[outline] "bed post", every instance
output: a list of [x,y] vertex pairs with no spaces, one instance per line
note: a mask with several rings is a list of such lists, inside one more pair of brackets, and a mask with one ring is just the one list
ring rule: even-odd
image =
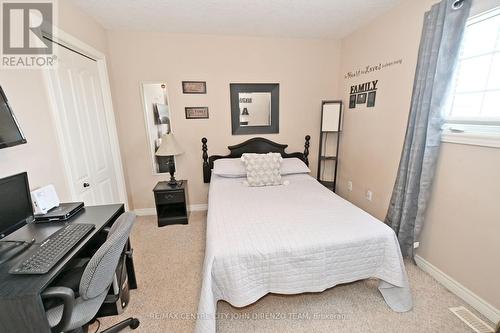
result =
[[204,183],[209,183],[210,181],[211,171],[210,166],[208,160],[208,155],[207,150],[208,152],[207,142],[207,138],[203,137],[201,141],[202,143],[202,148],[203,154],[202,152],[203,164],[203,175]]
[[305,143],[304,148],[305,146],[304,152],[304,156],[306,165],[309,166],[309,162],[308,157],[309,153],[310,141],[310,135],[306,135],[305,138]]

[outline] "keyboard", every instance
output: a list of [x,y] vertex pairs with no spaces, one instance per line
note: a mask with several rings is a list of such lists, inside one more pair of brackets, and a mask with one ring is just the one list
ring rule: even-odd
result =
[[91,231],[95,228],[95,224],[68,224],[47,238],[29,257],[11,269],[8,273],[15,274],[45,274],[54,266],[71,250]]

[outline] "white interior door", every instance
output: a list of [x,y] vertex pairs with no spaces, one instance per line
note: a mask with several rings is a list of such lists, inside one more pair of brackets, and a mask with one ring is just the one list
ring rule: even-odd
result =
[[87,205],[96,205],[120,202],[118,183],[115,172],[110,142],[110,137],[106,120],[102,90],[100,84],[98,66],[96,61],[64,47],[58,47],[58,68],[50,71],[51,88],[57,106],[65,148],[65,157],[70,169],[70,181],[71,191],[75,200],[83,201]]

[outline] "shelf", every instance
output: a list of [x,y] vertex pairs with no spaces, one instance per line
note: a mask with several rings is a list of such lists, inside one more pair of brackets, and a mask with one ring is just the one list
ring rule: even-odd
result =
[[336,160],[336,156],[320,156],[320,160],[334,160],[332,161]]
[[331,189],[332,191],[334,184],[334,182],[332,181],[328,181],[320,180],[319,182],[323,185],[329,189]]
[[184,216],[163,217],[158,218],[160,224],[164,225],[175,224],[187,224],[188,220],[187,216],[183,215]]
[[172,224],[187,224],[188,222],[187,211],[186,213],[185,203],[175,203],[171,204],[160,204],[157,206],[158,212],[158,222],[160,226]]
[[172,204],[167,204],[169,205],[159,204],[158,206],[160,217],[174,218],[181,217],[186,217],[187,215],[186,209],[184,203],[176,203]]

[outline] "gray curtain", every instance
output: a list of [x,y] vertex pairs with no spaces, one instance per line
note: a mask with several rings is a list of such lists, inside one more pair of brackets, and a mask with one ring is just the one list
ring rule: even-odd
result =
[[443,112],[446,106],[459,54],[461,41],[470,9],[471,1],[444,0],[432,6],[431,10],[425,13],[424,22],[421,38],[417,65],[410,111],[404,144],[397,176],[385,222],[391,226],[398,236],[403,256],[413,258],[414,254],[413,244],[417,240],[422,227],[437,162],[440,145],[443,122]]

